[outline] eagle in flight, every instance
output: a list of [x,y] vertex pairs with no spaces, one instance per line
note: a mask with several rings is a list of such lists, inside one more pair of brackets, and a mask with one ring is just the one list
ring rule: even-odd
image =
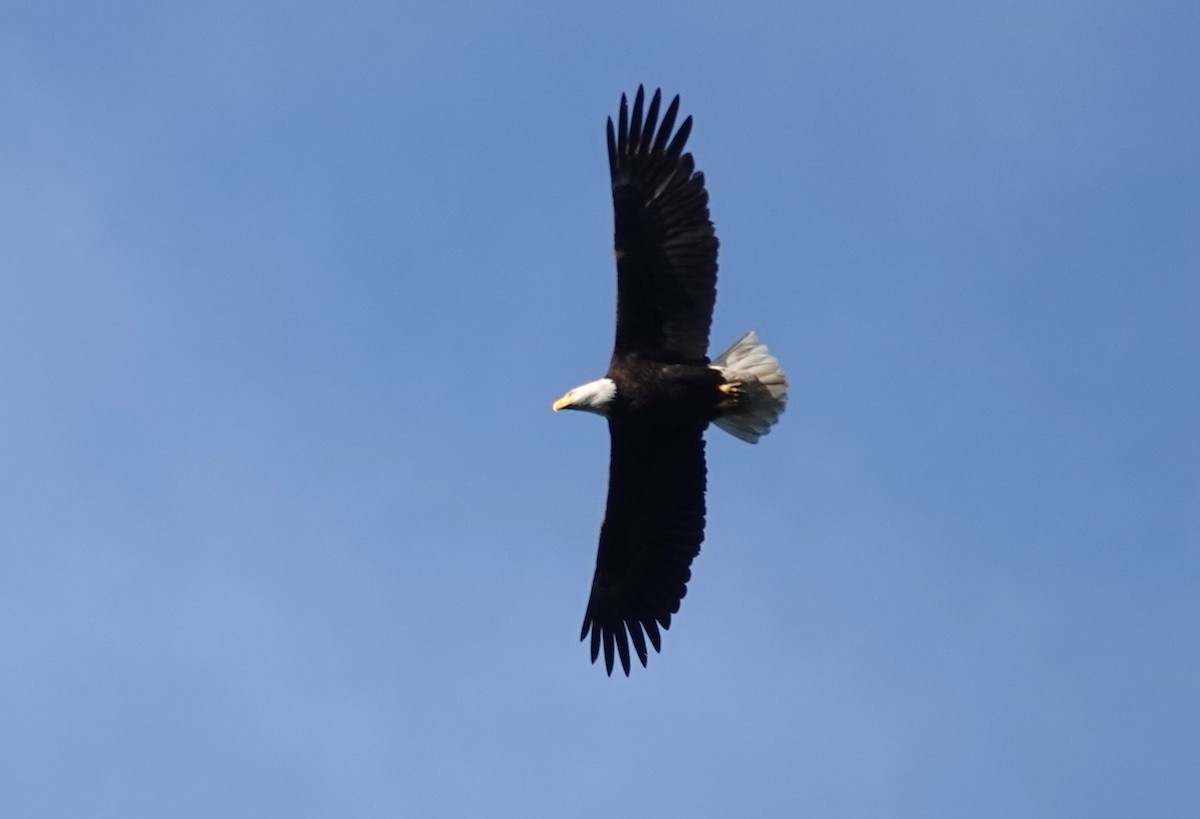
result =
[[644,90],[639,87],[631,110],[623,94],[617,124],[608,118],[607,141],[614,211],[617,305],[615,345],[607,375],[569,391],[552,405],[554,410],[575,409],[607,417],[611,443],[608,495],[591,592],[580,639],[590,638],[591,659],[595,663],[602,649],[609,676],[617,656],[627,676],[631,667],[631,648],[644,667],[648,660],[647,644],[661,651],[661,635],[678,611],[704,536],[706,473],[704,433],[710,422],[747,443],[755,443],[775,425],[787,402],[787,381],[783,369],[752,330],[712,361],[707,356],[716,289],[718,243],[709,214],[704,178],[684,148],[693,126],[690,115],[675,129],[680,100],[677,95],[659,118],[662,96],[657,90],[646,109]]

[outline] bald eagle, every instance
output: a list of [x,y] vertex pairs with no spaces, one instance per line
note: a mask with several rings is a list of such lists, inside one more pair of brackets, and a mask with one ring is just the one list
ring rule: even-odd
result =
[[752,331],[712,362],[707,355],[716,284],[718,242],[710,218],[703,174],[695,170],[692,154],[683,152],[693,124],[690,116],[675,130],[680,99],[676,96],[659,121],[661,91],[656,91],[646,110],[641,86],[630,110],[622,94],[617,126],[608,118],[607,141],[614,208],[617,308],[615,347],[606,376],[570,390],[552,405],[554,410],[576,409],[606,416],[611,440],[608,496],[590,597],[580,638],[591,636],[591,660],[596,662],[602,644],[607,672],[611,677],[616,653],[627,676],[630,672],[630,641],[643,667],[648,662],[647,642],[660,652],[662,634],[678,611],[704,536],[706,475],[704,432],[711,422],[745,442],[755,443],[775,424],[787,401],[787,382],[782,367]]

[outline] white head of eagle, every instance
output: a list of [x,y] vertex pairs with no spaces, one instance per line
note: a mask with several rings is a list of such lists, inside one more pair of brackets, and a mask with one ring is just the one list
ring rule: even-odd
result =
[[617,391],[616,383],[611,379],[606,377],[582,385],[569,391],[552,405],[555,412],[565,409],[586,411],[608,416]]

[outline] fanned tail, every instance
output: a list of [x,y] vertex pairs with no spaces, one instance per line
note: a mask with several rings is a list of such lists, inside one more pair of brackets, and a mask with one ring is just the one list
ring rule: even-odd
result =
[[768,433],[786,407],[788,386],[786,376],[778,361],[759,339],[754,331],[750,331],[712,362],[711,367],[719,371],[727,383],[741,384],[741,389],[734,402],[714,422],[718,427],[748,443],[757,443],[760,437]]

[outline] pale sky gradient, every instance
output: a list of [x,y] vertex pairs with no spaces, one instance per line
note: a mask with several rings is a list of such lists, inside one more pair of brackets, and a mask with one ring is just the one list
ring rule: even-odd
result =
[[[339,3],[79,4],[4,2],[0,30],[0,815],[16,817],[438,817],[442,816],[1187,817],[1200,815],[1200,11],[1196,2],[818,3]],[[779,428],[756,448],[711,432],[708,536],[680,615],[647,669],[609,680],[578,641],[604,499],[608,436],[599,418],[549,411],[565,389],[603,374],[612,345],[614,284],[604,121],[639,83],[682,95],[722,246],[714,347],[755,328],[790,371],[793,401]]]

